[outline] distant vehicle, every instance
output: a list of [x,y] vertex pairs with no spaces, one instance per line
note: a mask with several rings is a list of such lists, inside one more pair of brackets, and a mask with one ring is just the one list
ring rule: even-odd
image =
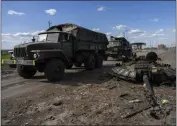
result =
[[130,42],[129,42],[123,37],[115,37],[111,36],[108,47],[106,48],[108,48],[106,52],[107,57],[111,57],[118,60],[127,60],[132,58],[132,48]]
[[142,52],[143,48],[141,47],[146,46],[146,43],[140,42],[134,42],[136,43],[131,43],[132,48],[133,52]]
[[72,68],[73,65],[80,67],[84,63],[85,68],[88,70],[92,70],[95,68],[101,68],[103,64],[103,60],[105,56],[105,52],[107,49],[108,40],[105,34],[96,32],[82,27],[75,24],[65,23],[67,24],[62,24],[53,26],[48,29],[44,32],[38,34],[38,38],[36,42],[33,37],[32,42],[16,45],[14,48],[14,55],[16,59],[17,69],[18,75],[24,78],[28,79],[34,76],[37,71],[45,73],[46,78],[50,81],[56,81],[61,80],[64,74],[65,69]]

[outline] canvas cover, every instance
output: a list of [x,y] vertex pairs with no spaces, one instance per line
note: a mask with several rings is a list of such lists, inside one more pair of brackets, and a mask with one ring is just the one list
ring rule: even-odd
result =
[[81,40],[86,41],[90,41],[99,42],[108,43],[108,42],[107,38],[105,34],[93,31],[80,26],[74,24],[66,23],[67,24],[62,24],[53,26],[48,29],[47,31],[59,31],[71,33],[72,35],[80,39]]

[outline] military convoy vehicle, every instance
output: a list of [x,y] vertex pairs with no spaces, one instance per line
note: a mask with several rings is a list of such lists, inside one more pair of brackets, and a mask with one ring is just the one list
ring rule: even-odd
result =
[[108,48],[106,52],[107,57],[111,57],[118,60],[126,60],[131,58],[132,56],[132,50],[130,42],[129,42],[123,37],[115,37],[111,36],[110,39],[108,46]]
[[24,78],[28,79],[34,76],[37,71],[45,73],[46,78],[50,81],[56,81],[61,80],[64,74],[65,69],[69,69],[74,65],[79,67],[83,63],[87,70],[92,70],[95,68],[101,68],[103,64],[103,60],[107,49],[108,42],[107,38],[105,34],[96,32],[82,27],[75,24],[65,23],[67,24],[62,24],[53,26],[49,28],[44,32],[38,34],[38,38],[37,41],[33,40],[33,42],[26,43],[17,45],[14,48],[14,54],[16,61],[11,62],[16,62],[18,75]]

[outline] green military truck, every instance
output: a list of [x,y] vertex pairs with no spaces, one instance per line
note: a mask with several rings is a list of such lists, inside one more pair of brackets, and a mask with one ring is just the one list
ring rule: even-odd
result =
[[130,42],[129,42],[123,37],[117,37],[111,36],[110,39],[109,43],[107,47],[106,56],[108,57],[112,57],[113,59],[120,60],[127,60],[132,58],[132,48]]
[[12,62],[12,64],[17,64],[17,69],[18,75],[24,78],[28,79],[34,76],[37,71],[45,73],[46,78],[50,81],[56,81],[61,80],[64,74],[65,69],[69,69],[74,65],[79,67],[83,63],[86,70],[92,70],[95,68],[101,68],[103,64],[103,60],[107,49],[108,40],[105,34],[96,32],[82,27],[75,24],[65,23],[67,24],[62,24],[53,26],[48,29],[44,32],[38,34],[38,38],[37,41],[16,45],[14,48],[14,55],[16,59],[15,61],[6,61],[6,63]]

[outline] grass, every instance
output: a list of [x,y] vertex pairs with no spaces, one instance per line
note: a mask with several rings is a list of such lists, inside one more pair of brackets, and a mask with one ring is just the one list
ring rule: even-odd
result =
[[[10,54],[1,54],[1,60],[4,59],[10,59]],[[1,68],[2,66],[3,68],[9,66],[6,64],[1,64]]]
[[10,54],[2,54],[1,57],[1,59],[10,59]]

